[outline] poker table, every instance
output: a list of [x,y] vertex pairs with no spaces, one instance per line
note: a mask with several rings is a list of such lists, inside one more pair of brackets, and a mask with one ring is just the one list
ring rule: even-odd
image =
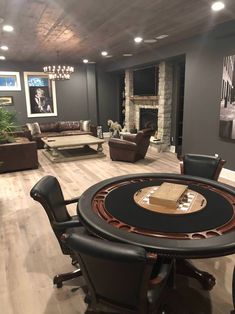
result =
[[[204,258],[221,256],[235,253],[235,189],[219,182],[202,178],[177,174],[164,174],[158,173],[154,174],[144,173],[139,174],[125,175],[105,180],[94,185],[87,189],[81,196],[78,204],[77,213],[82,224],[91,232],[102,238],[114,241],[119,241],[135,245],[141,246],[150,251],[154,251],[161,255],[181,259]],[[196,192],[202,197],[204,204],[199,210],[191,212],[157,212],[147,209],[136,202],[135,195],[140,191],[148,187],[159,187],[163,182],[185,185],[192,191]]]
[[[197,279],[205,290],[211,290],[216,282],[214,276],[204,271],[197,269],[188,259],[216,257],[235,253],[235,189],[229,186],[216,181],[192,176],[176,174],[155,174],[143,173],[110,178],[90,187],[81,195],[77,208],[77,214],[82,224],[92,233],[100,238],[127,243],[140,246],[151,252],[155,252],[160,256],[173,259],[175,264],[175,271],[179,274]],[[186,186],[189,192],[197,196],[193,206],[185,209],[184,204],[181,210],[167,211],[162,210],[162,206],[156,211],[145,204],[145,197],[137,199],[149,189],[155,190],[164,183],[169,183]]]

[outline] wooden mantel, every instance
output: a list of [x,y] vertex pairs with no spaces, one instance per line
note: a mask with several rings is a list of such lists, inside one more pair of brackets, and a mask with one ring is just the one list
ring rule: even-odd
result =
[[160,96],[130,96],[130,100],[135,101],[158,101],[159,97]]

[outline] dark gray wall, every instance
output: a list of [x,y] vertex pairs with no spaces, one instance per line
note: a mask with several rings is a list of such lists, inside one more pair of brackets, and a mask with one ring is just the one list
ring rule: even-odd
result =
[[56,81],[57,105],[58,115],[57,120],[79,120],[90,119],[89,111],[88,92],[88,86],[86,68],[82,67],[78,67],[76,72],[71,75],[71,79],[67,81]]
[[114,122],[119,120],[119,109],[120,111],[119,102],[119,73],[111,73],[105,72],[102,68],[98,67],[97,70],[97,85],[98,97],[99,119],[99,124],[103,126],[104,131],[108,131],[107,120],[111,118]]
[[[217,153],[227,160],[225,167],[230,169],[235,170],[235,143],[229,142],[219,137],[220,94],[221,89],[223,58],[225,56],[235,54],[235,33],[234,37],[218,38],[215,36],[210,37],[204,45],[201,45],[200,39],[196,40],[187,55],[186,66],[185,96],[184,117],[183,140],[183,150],[186,152],[213,153]],[[202,47],[198,51],[198,46]],[[234,23],[233,28],[235,27]]]
[[127,60],[118,62],[109,66],[107,70],[112,71],[163,60],[177,55],[186,54],[185,82],[184,114],[183,127],[183,153],[187,153],[218,154],[222,157],[227,160],[225,167],[235,171],[235,143],[229,142],[219,137],[220,94],[221,89],[223,57],[235,54],[235,20],[221,25],[216,28],[211,32],[179,43],[164,47],[143,55],[137,56],[128,61]]
[[[95,70],[94,65],[84,65],[75,66],[75,73],[71,74],[71,79],[67,81],[56,81],[56,88],[57,110],[58,114],[57,117],[46,117],[28,118],[27,116],[25,96],[25,89],[23,75],[24,71],[32,72],[37,71],[42,72],[42,65],[6,64],[1,66],[0,67],[0,71],[16,71],[20,72],[21,80],[21,91],[14,91],[10,92],[1,90],[0,95],[8,95],[13,96],[14,102],[14,106],[11,108],[17,111],[17,119],[19,124],[23,124],[27,122],[41,121],[48,122],[46,121],[68,120],[92,119],[92,122],[96,123],[97,119],[96,108],[97,106],[96,99],[90,98],[88,94],[92,95],[97,92],[93,90],[97,88],[92,81],[92,76],[94,77],[93,80],[95,80]],[[96,114],[92,114],[94,110]],[[90,106],[92,110],[89,110]]]
[[[23,76],[23,72],[42,72],[42,65],[4,63],[4,61],[0,66],[0,71],[15,71],[20,72],[21,80],[21,91],[0,91],[0,96],[13,96],[14,106],[8,106],[8,110],[15,110],[17,113],[17,121],[21,126],[27,122],[41,121],[46,122],[53,121],[89,119],[95,124],[101,121],[100,123],[106,123],[106,117],[116,117],[114,111],[118,109],[116,90],[115,75],[110,73],[104,74],[101,68],[96,72],[96,64],[80,65],[75,66],[75,72],[71,75],[71,79],[67,81],[56,81],[56,89],[57,109],[58,115],[55,117],[46,117],[28,118],[27,114],[25,96],[25,89]],[[99,93],[97,89],[97,82],[99,82]],[[100,103],[101,109],[98,108],[98,101]]]

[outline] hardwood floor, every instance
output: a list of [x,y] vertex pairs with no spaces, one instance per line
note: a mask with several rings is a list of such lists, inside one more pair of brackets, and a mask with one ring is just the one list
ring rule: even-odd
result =
[[[56,176],[60,182],[66,199],[79,195],[90,186],[101,180],[115,176],[131,173],[152,172],[162,172],[179,173],[179,163],[175,155],[171,153],[157,153],[154,147],[150,147],[146,159],[133,164],[122,162],[112,162],[109,157],[107,143],[104,147],[107,156],[103,158],[82,160],[72,162],[53,164],[39,151],[40,169],[3,174],[0,175],[0,215],[1,219],[0,238],[0,276],[1,280],[0,293],[1,314],[59,314],[86,313],[86,306],[83,301],[84,295],[82,289],[76,289],[82,282],[82,278],[65,283],[61,290],[53,286],[52,279],[56,273],[69,271],[73,269],[69,257],[62,255],[58,243],[53,234],[43,208],[29,196],[30,188],[43,176],[49,174]],[[199,313],[212,314],[222,314],[229,313],[232,308],[231,289],[231,277],[233,266],[235,262],[235,255],[225,257],[193,261],[196,265],[212,273],[217,279],[217,286],[210,292],[203,291],[195,281],[190,281],[188,290],[184,290],[193,309],[196,300],[204,307]],[[75,213],[77,206],[71,205],[69,209],[71,213]],[[179,289],[185,279],[178,278],[177,283]],[[234,186],[235,182],[220,180]]]

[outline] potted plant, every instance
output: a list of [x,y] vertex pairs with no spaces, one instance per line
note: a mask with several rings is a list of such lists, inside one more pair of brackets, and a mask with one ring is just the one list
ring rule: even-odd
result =
[[0,142],[1,144],[10,142],[14,142],[14,138],[8,133],[14,131],[16,127],[15,124],[15,112],[9,111],[3,107],[0,107]]

